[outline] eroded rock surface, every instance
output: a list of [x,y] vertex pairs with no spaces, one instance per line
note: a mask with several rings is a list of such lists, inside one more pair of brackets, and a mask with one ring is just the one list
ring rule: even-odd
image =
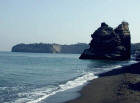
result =
[[121,60],[130,59],[130,54],[131,42],[130,33],[129,29],[128,24],[127,22],[122,22],[118,27],[114,29],[106,24],[107,23],[101,23],[101,27],[100,27],[91,35],[92,39],[89,45],[90,45],[90,48],[85,50],[83,50],[85,51],[81,54],[80,59],[106,59]]

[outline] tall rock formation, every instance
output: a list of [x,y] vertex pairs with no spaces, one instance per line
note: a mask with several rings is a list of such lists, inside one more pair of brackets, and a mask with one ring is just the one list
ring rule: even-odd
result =
[[90,45],[90,48],[85,50],[83,50],[85,51],[81,54],[80,59],[104,59],[121,60],[130,59],[130,54],[131,42],[130,33],[129,29],[128,24],[127,22],[122,22],[118,27],[114,29],[111,27],[110,27],[105,23],[101,23],[101,27],[100,27],[91,35],[92,39],[89,45]]

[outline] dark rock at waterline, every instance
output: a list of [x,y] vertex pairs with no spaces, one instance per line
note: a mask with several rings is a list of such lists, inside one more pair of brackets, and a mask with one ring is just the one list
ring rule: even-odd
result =
[[131,52],[132,56],[136,59],[134,60],[140,61],[140,43],[136,43],[138,44],[133,44],[131,50]]
[[134,43],[136,44],[131,44],[131,54],[133,55],[137,53],[140,53],[140,43]]
[[140,61],[140,53],[138,54],[136,54],[136,60],[139,61]]
[[104,59],[121,60],[130,59],[130,54],[131,42],[130,33],[129,29],[128,24],[127,22],[122,22],[118,27],[114,29],[111,27],[110,27],[105,23],[101,23],[101,27],[100,27],[91,35],[92,39],[89,45],[90,45],[89,49],[85,49],[83,53],[81,54],[80,59]]

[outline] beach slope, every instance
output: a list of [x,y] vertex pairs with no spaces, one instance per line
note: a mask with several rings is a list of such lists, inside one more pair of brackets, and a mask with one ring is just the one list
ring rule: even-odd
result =
[[100,74],[99,77],[99,78],[93,80],[86,86],[80,91],[81,95],[80,97],[74,100],[66,102],[69,103],[140,103],[140,63],[135,63],[137,64],[132,64],[132,65],[120,68],[104,73]]

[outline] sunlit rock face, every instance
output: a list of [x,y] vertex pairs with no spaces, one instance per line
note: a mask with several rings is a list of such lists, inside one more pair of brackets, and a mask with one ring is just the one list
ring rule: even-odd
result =
[[101,27],[100,27],[91,35],[92,39],[89,45],[90,45],[90,48],[85,50],[83,50],[85,51],[81,54],[80,59],[104,59],[121,60],[130,59],[130,54],[131,42],[130,33],[129,29],[128,24],[127,22],[122,22],[118,27],[114,29],[106,24],[107,23],[101,23]]

